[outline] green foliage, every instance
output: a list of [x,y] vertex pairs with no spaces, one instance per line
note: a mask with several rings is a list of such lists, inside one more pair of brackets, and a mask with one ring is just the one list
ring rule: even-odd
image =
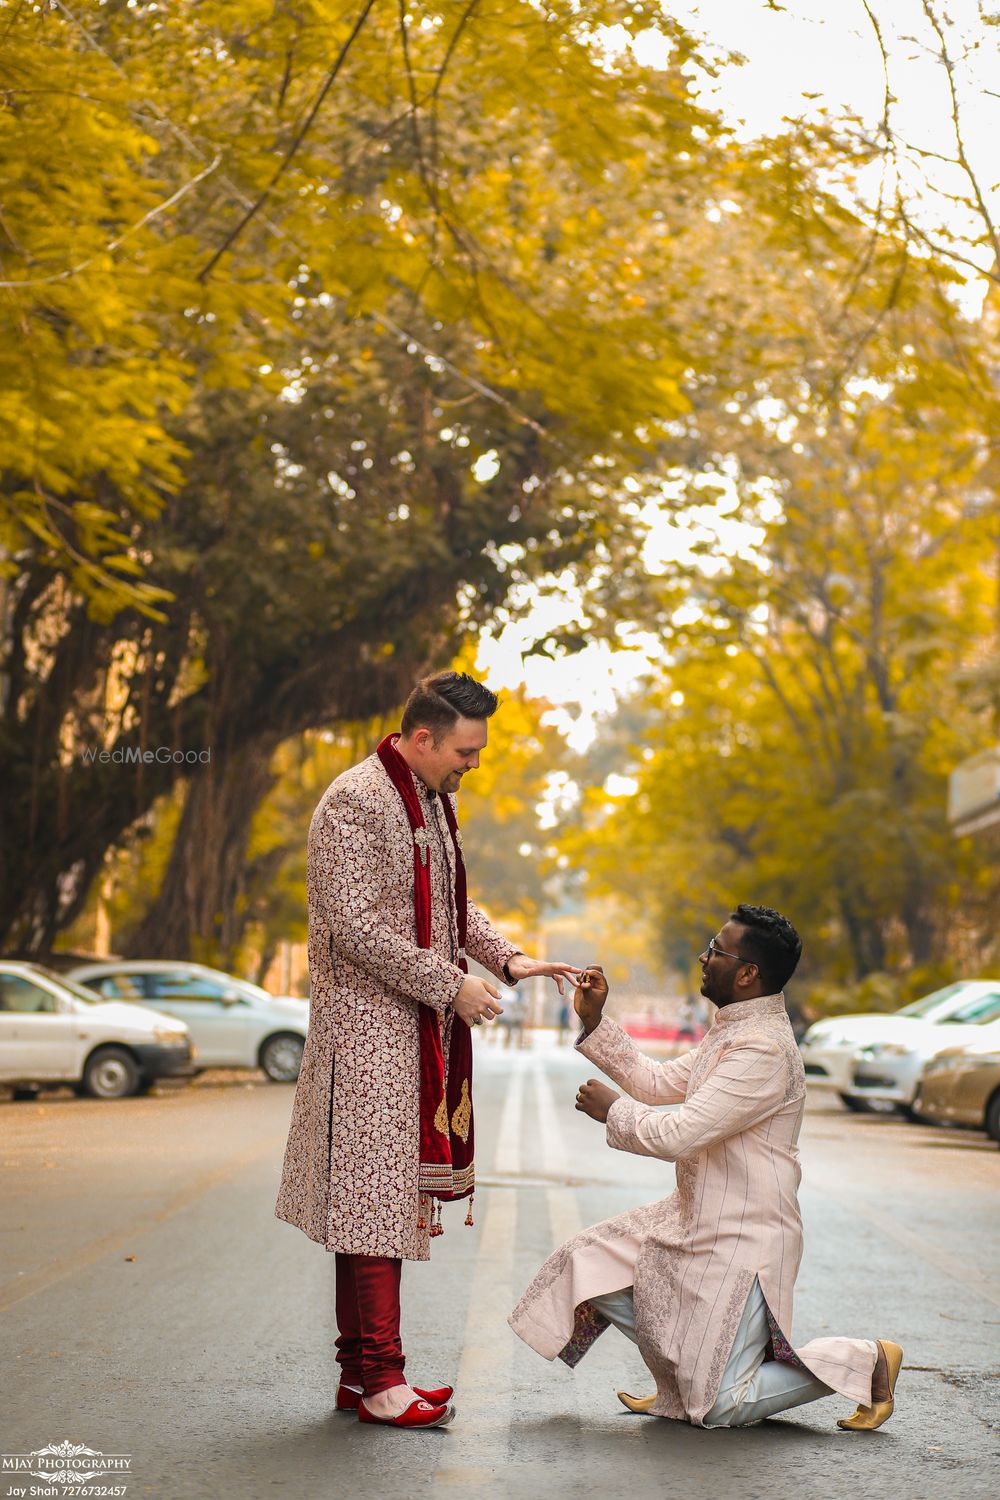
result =
[[997,582],[982,560],[997,554],[994,466],[986,436],[995,401],[981,373],[984,352],[974,325],[936,327],[916,301],[911,314],[872,342],[866,359],[874,374],[844,391],[835,412],[819,416],[804,402],[774,425],[768,483],[735,472],[722,487],[734,518],[757,527],[755,546],[728,556],[707,538],[695,557],[645,584],[646,615],[661,630],[668,652],[651,701],[657,724],[648,734],[635,797],[613,799],[591,790],[577,844],[593,839],[592,881],[602,890],[620,889],[646,906],[653,940],[668,961],[696,953],[733,904],[743,899],[785,909],[806,936],[805,980],[819,971],[839,980],[985,959],[995,946],[996,871],[987,848],[954,837],[946,821],[947,776],[958,761],[993,738],[991,723],[965,686],[995,628]]
[[[859,923],[857,963],[878,966],[900,920],[912,945],[934,904],[962,884],[935,804],[946,765],[968,730],[928,710],[941,702],[938,660],[965,666],[987,602],[965,560],[984,544],[985,436],[997,419],[989,363],[946,297],[954,273],[909,251],[897,225],[852,208],[852,183],[877,150],[823,121],[747,144],[693,97],[690,70],[714,65],[680,26],[660,17],[675,50],[662,70],[597,45],[601,26],[643,30],[650,15],[631,0],[554,0],[544,7],[346,5],[330,0],[106,4],[87,10],[87,27],[39,0],[5,13],[1,142],[7,167],[0,245],[4,338],[0,339],[0,748],[5,776],[0,852],[0,941],[41,948],[80,911],[109,850],[182,780],[188,791],[158,896],[134,940],[181,952],[233,953],[255,908],[255,875],[272,869],[293,810],[252,833],[255,812],[274,787],[279,746],[321,727],[367,720],[399,702],[416,670],[447,657],[527,581],[574,572],[588,609],[575,641],[635,620],[663,631],[689,714],[667,715],[658,757],[690,766],[685,811],[728,795],[722,852],[780,891],[788,860],[760,832],[758,794],[775,796],[793,822],[814,783],[823,796],[804,826],[809,851],[829,851],[835,891],[820,902],[827,925]],[[717,487],[735,487],[742,520],[766,522],[766,560],[648,580],[640,508],[652,497],[683,512]],[[80,750],[212,747],[212,766],[82,767]],[[550,749],[533,731],[506,831],[518,840]],[[513,867],[496,873],[503,900],[533,913],[541,896]],[[698,684],[707,677],[747,693],[746,719],[727,717]],[[688,942],[717,893],[678,892]],[[676,853],[693,859],[703,836],[676,818]],[[957,576],[967,585],[968,625],[948,595]],[[758,760],[781,767],[777,790],[757,775]],[[775,494],[785,524],[766,521]]]
[[524,943],[535,943],[543,911],[549,903],[546,874],[551,855],[550,841],[540,824],[539,811],[549,789],[550,779],[564,769],[568,758],[565,743],[557,730],[545,721],[549,705],[529,698],[523,690],[502,694],[501,708],[489,724],[489,745],[476,772],[465,777],[459,807],[471,895],[505,931],[519,931]]

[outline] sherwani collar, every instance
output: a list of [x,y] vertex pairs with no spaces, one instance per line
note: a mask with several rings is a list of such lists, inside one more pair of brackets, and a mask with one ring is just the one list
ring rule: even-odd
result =
[[760,997],[740,1002],[734,1002],[717,1010],[713,1023],[716,1026],[735,1026],[747,1021],[755,1021],[770,1015],[787,1014],[783,991],[773,995]]

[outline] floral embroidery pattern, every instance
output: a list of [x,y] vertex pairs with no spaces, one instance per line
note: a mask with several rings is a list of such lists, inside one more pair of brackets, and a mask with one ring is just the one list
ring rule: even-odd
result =
[[757,1278],[752,1271],[741,1270],[733,1279],[731,1296],[717,1330],[713,1330],[716,1341],[708,1377],[708,1387],[717,1394],[750,1293]]
[[571,1368],[576,1366],[599,1336],[611,1326],[609,1320],[589,1302],[583,1302],[577,1307],[573,1333],[557,1357]]
[[765,1302],[765,1310],[770,1332],[772,1353],[774,1361],[790,1364],[801,1369],[808,1369],[799,1357],[782,1331],[769,1306]]
[[463,1142],[467,1141],[471,1122],[472,1112],[468,1081],[463,1081],[460,1101],[452,1116],[452,1128]]

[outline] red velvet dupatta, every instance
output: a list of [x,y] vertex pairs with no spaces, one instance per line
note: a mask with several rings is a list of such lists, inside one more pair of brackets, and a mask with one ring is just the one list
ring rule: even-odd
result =
[[[474,1192],[474,1133],[472,1097],[472,1050],[470,1026],[454,1014],[452,1022],[447,1074],[445,1068],[440,1017],[430,1005],[418,1005],[420,1057],[420,1144],[419,1193],[447,1202],[467,1197]],[[377,755],[402,800],[413,836],[414,901],[417,944],[429,949],[432,935],[432,900],[429,837],[411,769],[395,747],[396,735],[389,735],[377,746]],[[431,796],[439,795],[452,840],[455,858],[455,895],[459,949],[458,966],[467,972],[465,949],[467,930],[467,880],[456,816],[449,797],[431,792]],[[432,1234],[441,1230],[432,1224]]]

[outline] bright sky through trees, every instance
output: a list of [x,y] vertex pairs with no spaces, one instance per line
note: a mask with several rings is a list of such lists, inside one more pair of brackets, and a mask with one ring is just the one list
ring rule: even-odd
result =
[[[936,55],[938,44],[921,0],[797,0],[785,6],[769,0],[676,0],[669,13],[719,48],[741,55],[745,62],[722,66],[718,78],[702,78],[702,98],[749,138],[780,131],[784,119],[815,119],[823,110],[856,115],[875,136],[885,109],[885,70],[873,19],[886,49],[892,87],[893,128],[914,148],[904,164],[906,194],[923,214],[928,231],[943,221],[957,234],[976,231],[947,195],[963,192],[954,167],[934,158],[954,153],[947,76]],[[574,747],[581,748],[593,737],[595,717],[612,710],[616,696],[632,688],[647,666],[646,652],[657,648],[653,639],[636,636],[615,651],[602,641],[569,658],[523,657],[537,637],[578,620],[581,602],[576,592],[545,594],[534,586],[531,612],[481,643],[479,663],[494,686],[512,686],[524,679],[531,693],[572,709],[563,719]],[[1000,29],[986,25],[984,18],[1000,9],[972,0],[950,0],[946,10],[949,41],[960,64],[956,74],[963,130],[971,161],[985,189],[994,218],[1000,218]],[[686,556],[685,533],[672,518],[648,502],[640,514],[651,530],[645,559],[654,572],[669,558]],[[695,532],[706,525],[717,531],[727,551],[736,552],[754,544],[754,530],[727,518],[725,503],[689,517]],[[653,28],[638,39],[634,51],[643,62],[656,65],[670,54],[667,40]],[[971,276],[962,303],[973,315],[981,304],[986,281]],[[624,28],[610,28],[605,41],[612,54],[625,43]],[[981,248],[970,252],[985,268],[990,256]],[[865,187],[877,194],[875,166]]]

